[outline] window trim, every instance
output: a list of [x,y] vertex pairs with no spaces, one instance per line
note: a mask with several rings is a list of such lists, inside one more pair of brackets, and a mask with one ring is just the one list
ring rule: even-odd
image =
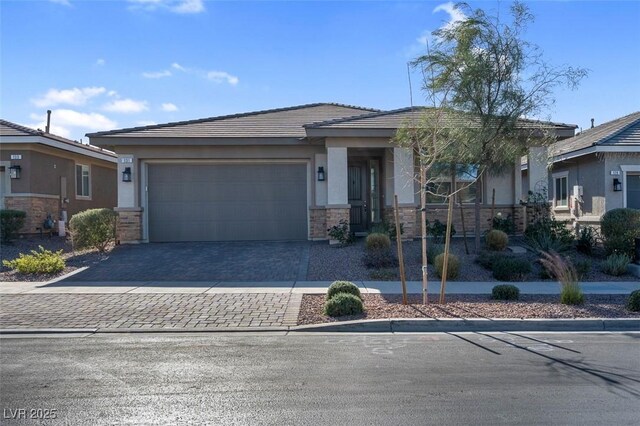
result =
[[[570,211],[570,200],[569,181],[568,176],[569,178],[569,171],[562,171],[564,172],[553,173],[552,177],[553,179],[553,198],[552,203],[554,210],[559,211]],[[558,202],[556,187],[556,180],[566,178],[566,205],[562,205],[560,206],[557,204]]]
[[[91,173],[91,165],[89,164],[76,163],[74,168],[75,172],[75,198],[79,200],[92,200],[91,182],[92,184]],[[82,168],[86,167],[88,175],[88,186],[87,191],[88,195],[79,194],[78,181],[78,166],[82,167]],[[81,169],[81,173],[85,170]],[[81,180],[82,182],[82,175]]]
[[622,176],[622,184],[623,208],[627,208],[628,203],[627,196],[627,174],[630,173],[635,175],[635,173],[640,172],[640,165],[620,165],[620,168],[623,173]]

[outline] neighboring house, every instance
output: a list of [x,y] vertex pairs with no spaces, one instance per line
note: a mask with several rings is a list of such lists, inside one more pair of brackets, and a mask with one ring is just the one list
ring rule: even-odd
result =
[[27,215],[21,233],[37,233],[49,213],[54,221],[66,216],[69,220],[73,214],[91,208],[104,207],[113,208],[116,204],[117,187],[116,182],[117,156],[112,152],[26,127],[4,120],[0,120],[0,207],[4,209],[23,210]]
[[[386,112],[339,104],[321,103],[241,114],[88,134],[91,143],[117,152],[119,172],[132,176],[130,181],[118,180],[119,239],[123,242],[258,240],[327,240],[327,229],[345,219],[353,232],[366,232],[373,224],[392,218],[394,194],[398,196],[400,217],[404,225],[405,238],[414,238],[419,230],[418,187],[414,179],[415,160],[412,150],[395,146],[390,143],[398,128],[409,120],[420,120],[425,108],[408,108]],[[496,210],[519,217],[521,190],[519,164],[514,163],[514,170],[503,177],[487,179],[483,184],[482,195],[496,189]],[[560,136],[573,136],[575,126],[545,123],[546,127]],[[431,219],[444,216],[443,202],[433,198],[429,208]],[[473,204],[464,204],[467,228],[472,228]],[[491,209],[489,197],[482,197],[485,223]],[[463,203],[473,203],[474,195],[470,190],[463,198]]]
[[542,183],[548,186],[548,196],[556,217],[561,220],[571,220],[578,223],[598,224],[603,214],[612,209],[626,207],[640,209],[640,111],[586,130],[571,138],[557,142],[549,148],[549,156],[552,162],[552,168],[544,177]]

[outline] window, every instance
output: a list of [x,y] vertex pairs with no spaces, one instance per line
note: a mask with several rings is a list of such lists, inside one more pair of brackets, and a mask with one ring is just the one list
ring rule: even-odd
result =
[[[454,200],[456,203],[471,204],[475,203],[477,192],[477,178],[478,170],[477,166],[472,166],[456,165],[456,182],[455,187],[457,192]],[[430,181],[426,187],[426,202],[432,204],[446,204],[447,200],[446,196],[451,193],[451,183],[450,172],[447,167],[435,166]],[[478,194],[481,199],[482,194]],[[436,176],[434,180],[433,176]]]
[[564,172],[563,173],[553,174],[554,183],[554,208],[568,208],[568,172]]
[[90,197],[90,170],[89,166],[77,164],[76,167],[76,197]]

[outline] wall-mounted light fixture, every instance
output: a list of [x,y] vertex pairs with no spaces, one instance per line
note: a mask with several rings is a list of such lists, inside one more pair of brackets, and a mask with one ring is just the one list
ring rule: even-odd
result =
[[613,190],[616,192],[622,191],[622,184],[620,180],[616,178],[614,178],[613,181]]
[[13,165],[9,167],[9,174],[11,179],[20,179],[21,175],[21,166],[19,165]]
[[131,182],[132,178],[132,176],[131,167],[125,167],[124,171],[122,173],[122,181],[125,182]]
[[325,181],[325,174],[324,167],[320,166],[319,168],[318,166],[317,176],[317,180],[320,181]]

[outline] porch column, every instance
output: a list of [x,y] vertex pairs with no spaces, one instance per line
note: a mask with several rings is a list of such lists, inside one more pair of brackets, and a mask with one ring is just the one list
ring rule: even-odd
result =
[[347,147],[329,147],[327,150],[327,195],[326,218],[326,224],[327,228],[338,225],[341,220],[345,220],[349,222],[348,183]]
[[[416,222],[417,216],[414,189],[414,176],[415,170],[412,149],[407,148],[393,147],[393,161],[394,195],[398,195],[398,212],[400,220],[403,226],[403,239],[412,239],[416,237]],[[393,206],[393,200],[391,202]]]
[[[130,243],[138,243],[142,241],[142,208],[136,205],[135,189],[136,185],[140,185],[140,175],[139,171],[135,166],[133,155],[127,154],[119,154],[118,159],[117,174],[116,172],[117,185],[118,205],[114,210],[118,213],[118,217],[116,231],[116,240],[123,244]],[[123,173],[126,168],[130,168],[131,174],[131,182],[123,182]]]
[[528,166],[529,190],[535,193],[538,192],[547,192],[548,188],[548,171],[547,169],[548,155],[546,147],[530,147],[528,154]]

